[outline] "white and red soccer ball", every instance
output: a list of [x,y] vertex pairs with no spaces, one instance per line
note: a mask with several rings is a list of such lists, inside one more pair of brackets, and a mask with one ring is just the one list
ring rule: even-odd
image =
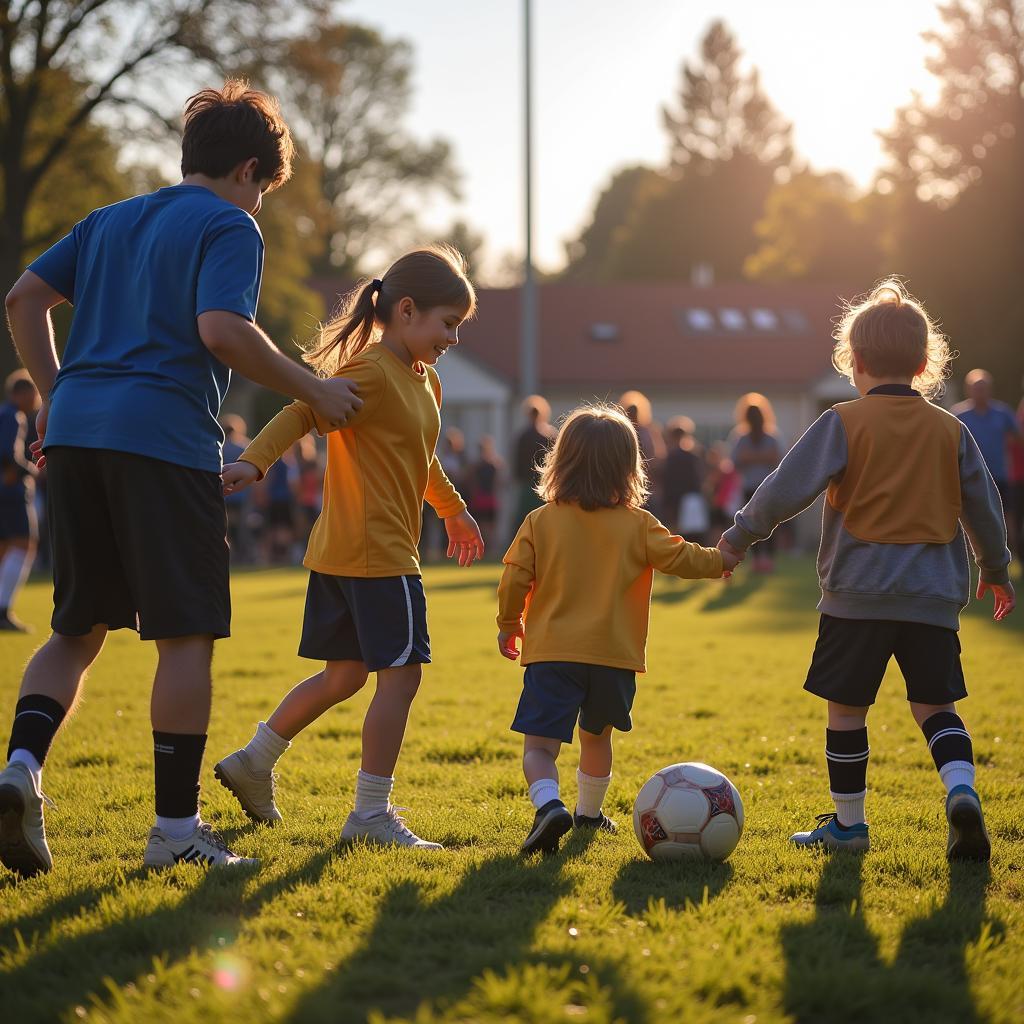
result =
[[740,793],[725,775],[703,763],[685,762],[662,768],[642,787],[635,801],[633,818],[636,835],[645,852],[655,861],[699,857],[720,861],[725,860],[735,848],[742,833],[744,816]]

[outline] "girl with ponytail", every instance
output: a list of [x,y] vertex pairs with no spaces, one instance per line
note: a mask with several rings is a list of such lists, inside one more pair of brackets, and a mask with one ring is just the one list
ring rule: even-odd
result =
[[375,671],[377,687],[363,723],[361,767],[356,779],[355,806],[341,832],[342,841],[361,839],[388,845],[441,849],[413,834],[389,801],[412,700],[420,684],[421,665],[430,661],[425,599],[417,556],[424,499],[444,522],[449,540],[448,555],[467,567],[484,553],[481,532],[434,454],[440,427],[441,386],[433,364],[458,340],[458,326],[475,311],[475,295],[461,254],[446,246],[433,246],[406,253],[381,276],[356,288],[304,356],[322,377],[343,376],[356,383],[363,405],[340,429],[321,421],[310,407],[298,401],[282,410],[223,474],[225,493],[235,493],[259,479],[294,442],[313,429],[329,438],[322,513],[312,529],[304,564],[310,571],[299,656],[326,662],[324,669],[293,687],[266,722],[260,722],[251,743],[216,764],[215,776],[234,794],[251,819],[273,825],[282,819],[275,803],[273,767],[294,736],[330,708],[356,694]]

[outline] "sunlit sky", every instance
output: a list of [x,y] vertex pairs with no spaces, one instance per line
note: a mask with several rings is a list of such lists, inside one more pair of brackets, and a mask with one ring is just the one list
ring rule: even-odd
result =
[[[815,169],[842,169],[860,185],[868,184],[882,157],[875,131],[889,126],[895,109],[909,100],[913,89],[934,96],[935,84],[923,65],[927,47],[919,35],[939,22],[934,0],[632,0],[534,0],[535,171],[534,212],[537,263],[551,269],[564,261],[564,243],[586,223],[596,195],[615,169],[633,163],[663,164],[668,150],[659,109],[677,93],[681,61],[694,56],[709,21],[721,16],[735,33],[748,61],[760,69],[765,91],[794,126],[796,149]],[[437,203],[424,212],[427,224],[440,228],[458,214],[485,235],[492,266],[503,254],[523,249],[521,0],[350,0],[341,7],[346,16],[412,42],[415,52],[414,100],[408,123],[416,135],[449,139],[462,177],[463,200],[454,207]]]

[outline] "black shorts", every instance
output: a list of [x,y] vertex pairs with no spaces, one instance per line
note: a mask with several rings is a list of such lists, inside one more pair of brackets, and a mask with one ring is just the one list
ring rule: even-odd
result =
[[230,627],[229,553],[226,538],[226,518],[219,475],[135,454],[109,450],[56,446],[47,448],[47,516],[54,577],[53,631],[66,636],[86,635],[96,625],[137,629],[142,639],[153,640],[196,635],[229,636]]
[[311,571],[308,585],[299,656],[320,661],[362,661],[370,672],[412,664],[430,663],[430,650],[426,614],[426,602],[421,578],[416,575],[376,578],[338,577]]
[[580,728],[589,733],[600,735],[609,725],[625,733],[633,729],[630,715],[635,695],[635,672],[626,669],[572,662],[537,662],[526,666],[522,694],[511,730],[519,733],[571,742],[578,719]]
[[873,704],[890,658],[895,657],[905,680],[908,700],[917,703],[938,705],[955,702],[968,696],[960,659],[960,643],[957,631],[949,628],[907,621],[845,619],[822,614],[820,621],[818,637],[804,689],[833,702],[859,707]]
[[36,512],[30,496],[23,492],[0,497],[0,542],[21,539],[37,540],[38,528]]

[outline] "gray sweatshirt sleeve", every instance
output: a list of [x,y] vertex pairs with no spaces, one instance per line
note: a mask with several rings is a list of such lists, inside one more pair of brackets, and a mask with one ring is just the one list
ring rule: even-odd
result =
[[961,521],[968,536],[983,581],[992,584],[1003,584],[1009,581],[1008,567],[1011,557],[1007,544],[1006,528],[999,493],[976,442],[966,425],[961,424],[959,459],[962,507]]
[[843,472],[847,459],[847,440],[840,416],[830,408],[812,424],[785,456],[780,464],[759,486],[747,504],[736,514],[735,525],[725,532],[724,538],[731,546],[742,551],[757,541],[767,538],[779,524],[792,518],[811,505],[826,488],[832,478]]

